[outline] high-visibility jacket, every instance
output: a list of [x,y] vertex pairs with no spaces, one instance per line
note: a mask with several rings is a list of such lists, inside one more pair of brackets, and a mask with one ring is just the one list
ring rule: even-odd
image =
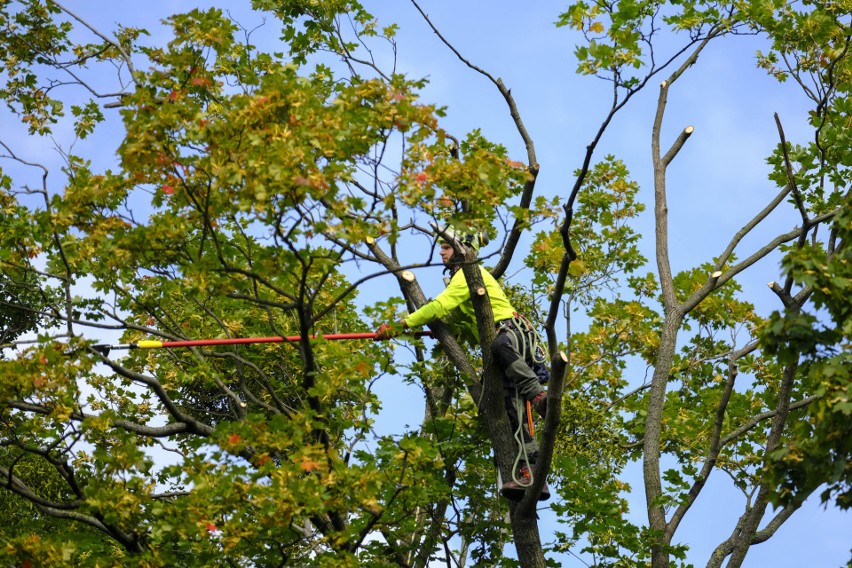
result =
[[[460,310],[467,320],[473,322],[475,331],[475,315],[468,286],[462,270],[458,269],[451,279],[446,289],[433,300],[423,306],[405,318],[405,324],[409,327],[419,327],[438,319],[444,318],[456,309]],[[479,266],[483,281],[490,300],[495,322],[501,321],[512,318],[515,311],[496,279],[486,270]]]

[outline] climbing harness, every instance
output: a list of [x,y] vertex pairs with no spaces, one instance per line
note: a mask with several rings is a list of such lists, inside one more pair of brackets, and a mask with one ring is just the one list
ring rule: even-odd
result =
[[[522,360],[533,368],[538,365],[544,365],[548,358],[546,348],[536,326],[526,317],[518,312],[514,312],[513,317],[497,323],[497,333],[506,333],[510,340],[514,349],[520,354]],[[515,384],[515,392],[514,403],[518,426],[513,434],[519,449],[512,467],[512,480],[522,487],[529,487],[534,481],[534,471],[530,464],[523,432],[524,422],[523,418],[526,414],[526,421],[530,437],[535,435],[532,416],[532,409],[529,401],[523,401]],[[528,485],[518,477],[519,465],[521,461],[527,464],[530,475],[530,481]]]
[[[543,339],[537,329],[526,316],[515,311],[512,318],[497,322],[497,334],[503,332],[508,333],[513,347],[530,366],[545,364],[548,359],[547,351]],[[522,337],[518,338],[520,333]],[[527,350],[529,345],[529,353]],[[527,341],[520,340],[527,339]]]

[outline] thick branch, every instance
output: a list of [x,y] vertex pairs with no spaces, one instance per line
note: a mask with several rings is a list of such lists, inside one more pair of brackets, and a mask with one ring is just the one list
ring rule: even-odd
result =
[[184,413],[176,406],[160,383],[155,378],[134,372],[106,358],[101,356],[101,361],[107,365],[115,372],[129,379],[145,385],[154,392],[169,414],[176,422],[185,424],[187,428],[187,432],[208,436],[212,434],[213,428],[199,421]]
[[[801,507],[801,501],[784,507],[762,530],[756,532],[751,539],[750,544],[759,544],[771,538],[776,532],[792,515],[797,510]],[[719,545],[712,554],[707,564],[707,568],[721,568],[722,564],[727,556],[731,554],[734,548],[734,535]]]
[[667,167],[682,148],[686,141],[694,131],[694,126],[688,126],[681,132],[667,153],[662,158],[663,162]]
[[697,59],[700,53],[718,32],[712,31],[670,76],[661,83],[659,97],[652,130],[652,157],[654,176],[655,200],[656,256],[664,307],[667,311],[675,308],[676,300],[669,260],[666,185],[666,170],[668,165],[692,131],[691,127],[684,130],[669,152],[662,158],[660,140],[668,93],[671,86]]
[[655,246],[657,265],[662,293],[663,304],[666,311],[674,309],[676,305],[676,299],[669,257],[668,234],[668,212],[666,192],[666,164],[661,157],[660,138],[664,113],[667,102],[668,82],[664,81],[661,85],[656,114],[652,130],[652,155],[654,175],[654,185],[655,197],[654,201],[655,229]]

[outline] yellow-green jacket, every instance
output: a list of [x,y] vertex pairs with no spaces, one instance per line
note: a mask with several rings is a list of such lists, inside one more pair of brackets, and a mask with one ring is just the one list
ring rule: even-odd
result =
[[[430,302],[424,305],[404,319],[406,327],[419,327],[438,319],[443,319],[450,315],[454,310],[458,309],[467,321],[473,323],[472,331],[476,332],[475,315],[470,297],[470,292],[463,272],[460,268],[455,273],[446,289]],[[479,267],[490,300],[495,322],[512,318],[515,311],[496,279],[487,271],[483,268]],[[469,323],[466,327],[471,329]]]

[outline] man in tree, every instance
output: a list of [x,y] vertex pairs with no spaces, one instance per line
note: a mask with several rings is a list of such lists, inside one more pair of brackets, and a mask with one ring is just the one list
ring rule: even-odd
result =
[[[490,273],[480,266],[480,270],[491,305],[497,334],[489,349],[502,377],[504,403],[517,444],[518,457],[512,479],[502,484],[500,493],[510,500],[519,501],[531,483],[538,454],[538,447],[528,425],[528,408],[533,408],[543,417],[546,411],[547,391],[541,386],[550,378],[544,362],[546,357],[536,330],[529,320],[515,310],[500,285]],[[400,326],[404,329],[423,326],[437,319],[455,315],[465,339],[478,341],[475,316],[468,285],[461,267],[469,250],[475,256],[482,244],[487,244],[487,238],[483,233],[458,234],[452,227],[438,231],[441,258],[447,274],[447,288],[433,300],[401,320],[396,327],[384,322],[376,332],[376,340],[389,339],[397,334]],[[543,501],[550,497],[546,483],[538,498]]]

